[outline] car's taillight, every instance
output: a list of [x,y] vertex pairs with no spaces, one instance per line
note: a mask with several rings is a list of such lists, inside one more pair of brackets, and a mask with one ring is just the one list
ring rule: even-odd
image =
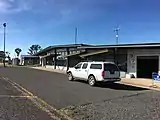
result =
[[105,74],[103,70],[102,72],[102,77],[104,77],[104,73]]

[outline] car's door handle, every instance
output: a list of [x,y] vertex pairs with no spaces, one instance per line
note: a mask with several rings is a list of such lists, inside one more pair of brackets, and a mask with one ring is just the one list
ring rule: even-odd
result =
[[87,70],[84,71],[87,72]]

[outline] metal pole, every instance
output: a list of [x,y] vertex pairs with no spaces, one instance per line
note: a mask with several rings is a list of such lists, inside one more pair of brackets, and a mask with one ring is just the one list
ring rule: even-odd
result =
[[117,28],[116,30],[116,44],[118,44],[118,42],[119,32],[118,34],[119,30]]
[[5,56],[6,58],[5,52],[5,48],[6,36],[6,23],[3,24],[4,30],[4,59],[3,64],[4,62],[4,68],[5,66]]
[[119,36],[119,30],[121,29],[117,28],[114,30],[116,33],[116,44],[118,44]]
[[75,44],[77,44],[77,28],[75,28]]
[[[117,54],[118,56],[117,51],[117,46],[114,50],[114,61],[117,65],[118,63]],[[118,45],[119,34],[119,30],[120,30],[118,27],[113,31],[116,32],[116,44]]]

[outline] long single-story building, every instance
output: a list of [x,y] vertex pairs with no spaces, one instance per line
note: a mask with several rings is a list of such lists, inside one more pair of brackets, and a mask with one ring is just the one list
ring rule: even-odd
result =
[[139,44],[128,44],[108,45],[95,45],[75,44],[69,45],[49,46],[35,55],[40,56],[41,60],[41,65],[47,67],[49,67],[55,69],[67,70],[70,67],[72,67],[81,61],[93,60],[94,61],[110,61],[114,62],[119,66],[120,70],[124,73],[123,77],[147,78],[151,78],[153,72],[160,72],[160,43],[143,43]]
[[67,45],[60,45],[50,46],[46,48],[35,54],[35,55],[40,57],[40,64],[44,67],[56,69],[66,70],[70,67],[72,67],[76,64],[82,60],[76,55],[86,52],[83,50],[78,49],[78,47],[87,46],[85,47],[90,46],[92,45],[82,44],[69,44]]
[[36,65],[40,63],[40,59],[39,56],[25,55],[21,55],[20,61],[20,65]]

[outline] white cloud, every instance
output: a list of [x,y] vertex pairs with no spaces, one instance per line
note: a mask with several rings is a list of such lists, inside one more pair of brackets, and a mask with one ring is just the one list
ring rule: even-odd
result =
[[11,6],[9,3],[4,0],[0,0],[0,12],[6,12]]
[[26,0],[0,0],[0,12],[1,14],[14,13],[24,11],[32,9],[31,8],[30,4],[29,3],[31,2],[28,1],[27,3]]

